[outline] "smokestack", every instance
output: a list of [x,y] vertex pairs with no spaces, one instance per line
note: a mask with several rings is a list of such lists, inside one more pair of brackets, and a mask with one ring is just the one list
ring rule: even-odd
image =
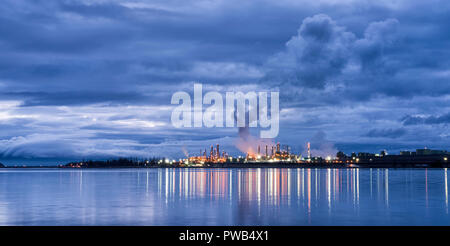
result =
[[214,155],[212,154],[214,154],[214,150],[213,145],[211,145],[210,156],[211,161],[212,160]]
[[272,146],[271,149],[271,156],[275,155],[274,154],[274,146]]
[[219,144],[217,144],[217,151],[216,149],[217,158],[221,158],[220,157]]
[[308,142],[307,145],[307,153],[309,160],[311,157],[310,146],[310,142]]
[[269,146],[265,145],[265,156],[267,159],[268,155],[268,147]]
[[258,145],[257,152],[258,157],[260,154],[260,145]]

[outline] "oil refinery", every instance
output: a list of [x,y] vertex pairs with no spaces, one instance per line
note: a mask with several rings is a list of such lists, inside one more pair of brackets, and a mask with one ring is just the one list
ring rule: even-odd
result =
[[266,144],[257,146],[256,151],[249,151],[243,156],[239,156],[233,157],[224,151],[220,152],[220,148],[219,144],[210,147],[209,155],[206,149],[200,151],[200,155],[187,157],[179,160],[160,160],[158,164],[167,164],[180,167],[278,167],[285,166],[289,167],[302,166],[315,166],[352,167],[438,167],[448,166],[449,153],[445,150],[433,150],[425,148],[414,151],[401,151],[400,154],[388,154],[386,150],[382,150],[379,154],[359,152],[347,155],[341,151],[332,156],[312,156],[311,151],[311,143],[307,141],[306,148],[306,157],[299,154],[292,153],[291,149],[287,144],[282,148],[279,142],[275,145]]
[[257,152],[249,151],[243,156],[239,156],[235,157],[228,155],[228,153],[224,151],[220,152],[220,147],[218,143],[215,147],[211,144],[209,155],[206,149],[200,151],[200,155],[196,156],[191,156],[184,159],[180,159],[179,161],[172,161],[173,164],[182,164],[192,166],[210,166],[215,164],[228,163],[301,163],[315,163],[324,161],[331,163],[339,163],[340,161],[333,157],[329,156],[324,159],[321,157],[311,157],[311,144],[307,142],[307,156],[304,157],[300,154],[295,154],[291,152],[290,146],[286,145],[282,148],[279,142],[275,145],[266,144],[257,146]]

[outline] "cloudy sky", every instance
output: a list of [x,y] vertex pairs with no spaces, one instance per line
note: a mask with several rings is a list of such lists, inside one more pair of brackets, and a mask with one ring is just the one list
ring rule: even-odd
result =
[[192,91],[194,82],[202,83],[205,91],[280,91],[280,133],[276,140],[290,145],[295,152],[303,152],[305,143],[310,140],[317,151],[365,151],[378,152],[382,149],[397,153],[401,149],[429,148],[450,149],[450,14],[450,3],[446,1],[356,1],[318,0],[314,1],[282,0],[273,1],[211,0],[192,1],[180,0],[4,0],[0,5],[0,161],[17,158],[99,158],[123,156],[158,156],[183,157],[185,152],[195,154],[212,144],[220,143],[227,152],[239,153],[235,146],[237,128],[207,128],[175,129],[169,120],[173,108],[170,96],[177,91]]

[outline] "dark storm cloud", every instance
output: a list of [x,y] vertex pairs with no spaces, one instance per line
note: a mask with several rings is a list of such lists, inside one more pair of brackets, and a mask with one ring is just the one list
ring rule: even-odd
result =
[[[231,4],[224,4],[218,14],[184,11],[168,8],[160,8],[145,5],[145,8],[127,8],[119,1],[48,1],[49,3],[31,5],[35,15],[25,14],[13,8],[3,10],[11,12],[2,19],[5,43],[17,50],[38,52],[41,56],[28,63],[25,56],[14,62],[14,57],[8,57],[0,67],[0,75],[31,88],[30,80],[36,81],[50,90],[59,90],[62,82],[66,88],[108,87],[113,90],[136,89],[140,84],[169,83],[175,84],[185,81],[197,80],[206,83],[249,83],[252,79],[222,76],[214,78],[193,72],[194,62],[201,60],[214,61],[247,62],[257,66],[269,56],[279,50],[296,28],[296,23],[303,19],[297,34],[286,45],[287,50],[273,61],[279,68],[269,72],[266,79],[269,84],[291,82],[298,87],[322,89],[326,84],[344,84],[345,89],[335,93],[340,97],[345,96],[350,101],[361,101],[379,93],[397,96],[414,94],[415,90],[409,88],[419,87],[416,82],[409,86],[403,85],[409,80],[402,75],[395,76],[401,61],[389,59],[400,49],[394,45],[398,39],[399,20],[387,17],[391,15],[389,8],[380,5],[368,4],[380,16],[377,21],[368,22],[361,35],[346,26],[358,25],[358,20],[341,22],[330,16],[342,14],[340,7],[333,11],[328,7],[323,7],[329,13],[309,16],[307,10],[299,10],[267,4],[252,4],[247,10],[237,9]],[[338,98],[327,95],[318,99],[327,104],[335,104]],[[358,73],[345,73],[344,69],[353,66],[355,61],[360,67]],[[426,88],[425,93],[446,93],[449,88],[430,91]],[[80,97],[80,103],[92,103]],[[52,55],[54,53],[64,54],[64,58]],[[316,98],[326,94],[319,91]],[[52,93],[41,95],[51,97]],[[316,11],[314,6],[308,11]],[[269,13],[276,17],[266,17]]]
[[405,133],[406,135],[406,130],[403,128],[393,129],[387,128],[389,129],[373,129],[369,131],[365,134],[362,136],[373,137],[378,137],[393,138],[397,138],[403,136]]
[[345,28],[339,26],[327,15],[321,14],[306,18],[298,31],[298,35],[294,37],[286,43],[286,51],[277,55],[268,63],[269,71],[266,81],[289,82],[294,84],[311,88],[323,88],[328,79],[332,76],[338,75],[347,63],[349,59],[350,50],[355,38],[353,34],[345,31]]
[[397,29],[399,24],[398,20],[394,19],[387,19],[386,21],[374,22],[370,24],[367,28],[364,33],[364,38],[356,41],[355,45],[355,49],[360,60],[363,70],[368,70],[372,72],[378,72],[378,68],[386,67],[383,60],[385,53],[389,52],[393,45],[398,39]]
[[[298,11],[262,6],[244,11],[235,9],[231,12],[216,10],[218,14],[203,12],[196,12],[195,8],[188,11],[166,10],[176,6],[169,5],[165,8],[148,6],[133,8],[126,7],[124,1],[40,1],[33,3],[22,1],[7,1],[1,10],[2,15],[0,29],[3,34],[0,38],[0,50],[4,51],[0,63],[0,78],[6,81],[5,85],[9,92],[23,93],[30,105],[35,105],[37,94],[41,92],[43,86],[47,90],[39,96],[38,104],[43,105],[48,101],[50,106],[58,102],[62,105],[88,104],[102,100],[108,101],[121,91],[140,90],[142,85],[161,88],[168,83],[175,84],[194,80],[206,83],[245,83],[252,79],[244,77],[239,78],[240,74],[230,71],[231,79],[226,76],[213,77],[216,70],[210,71],[211,75],[196,72],[198,62],[219,62],[218,66],[224,63],[234,64],[261,63],[268,55],[272,54],[292,31],[296,21],[292,21],[281,28],[276,22],[298,15]],[[106,87],[110,91],[111,97],[101,96],[93,100],[86,97],[78,97],[78,104],[74,100],[60,101],[57,95],[62,91],[74,90],[79,91],[103,90]],[[281,18],[266,17],[268,12],[284,12],[288,16]],[[118,97],[117,103],[126,103],[123,97]],[[150,1],[149,4],[162,5],[166,4]],[[136,98],[129,97],[132,103]],[[232,8],[230,4],[224,8]]]
[[100,92],[96,91],[84,91],[80,92],[72,91],[67,92],[54,92],[50,93],[46,92],[25,92],[7,93],[3,93],[3,98],[12,98],[16,99],[21,98],[26,98],[21,106],[25,107],[32,106],[40,106],[44,105],[48,106],[55,105],[77,105],[84,104],[107,103],[135,103],[146,99],[146,97],[136,92],[110,92],[104,91]]
[[426,117],[422,116],[409,116],[411,115],[405,116],[402,120],[403,124],[406,125],[412,125],[427,124],[431,125],[436,124],[449,124],[450,122],[450,113],[449,113],[438,116],[430,116]]
[[323,88],[327,79],[333,76],[339,75],[344,67],[348,62],[352,44],[355,38],[353,34],[345,31],[345,28],[339,26],[327,15],[321,14],[306,18],[298,31],[298,36],[290,40],[287,44],[288,51],[294,54],[296,62],[295,76],[302,86],[313,87]]
[[[397,28],[399,21],[395,19],[387,19],[382,21],[370,23],[364,32],[363,37],[359,38],[345,27],[340,25],[329,16],[324,14],[320,14],[304,19],[298,31],[298,35],[291,38],[286,44],[286,51],[278,54],[271,59],[267,66],[269,70],[268,75],[265,80],[291,84],[297,87],[303,87],[307,89],[324,89],[326,85],[330,86],[337,85],[343,88],[338,93],[358,94],[366,93],[365,99],[370,98],[369,90],[380,93],[386,92],[376,89],[374,79],[380,83],[390,83],[385,80],[387,75],[392,75],[397,68],[391,66],[388,56],[389,52],[398,39]],[[352,99],[358,101],[357,96]]]

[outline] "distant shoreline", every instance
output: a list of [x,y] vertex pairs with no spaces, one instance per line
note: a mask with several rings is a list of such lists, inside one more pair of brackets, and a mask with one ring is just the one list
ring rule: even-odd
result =
[[145,159],[131,158],[122,158],[106,160],[87,160],[70,162],[65,164],[53,165],[6,165],[0,163],[0,169],[22,168],[26,169],[33,168],[76,169],[80,168],[87,169],[95,168],[99,169],[126,168],[445,168],[449,167],[448,157],[447,151],[445,154],[419,155],[386,155],[380,157],[360,154],[352,157],[338,155],[336,159],[331,159],[313,158],[306,160],[278,160],[274,161],[258,160],[246,160],[242,161],[238,160],[214,161],[203,161],[191,162],[190,160],[170,161],[166,159],[156,158]]
[[257,164],[249,163],[244,164],[242,163],[235,164],[231,163],[225,164],[220,164],[201,166],[172,166],[168,165],[150,166],[110,166],[78,167],[56,166],[5,166],[0,168],[0,169],[76,169],[74,170],[81,169],[153,169],[157,168],[172,169],[187,169],[222,168],[222,169],[247,168],[317,168],[324,169],[329,168],[337,169],[358,168],[388,168],[399,169],[422,168],[448,168],[450,165],[441,165],[437,166],[428,164],[404,165],[400,165],[396,164],[388,165],[385,164],[381,165],[372,165],[360,164],[356,165],[354,164],[350,165],[322,164],[319,165],[315,164],[295,164],[297,163],[289,164],[276,164],[272,163],[268,164],[260,163]]

